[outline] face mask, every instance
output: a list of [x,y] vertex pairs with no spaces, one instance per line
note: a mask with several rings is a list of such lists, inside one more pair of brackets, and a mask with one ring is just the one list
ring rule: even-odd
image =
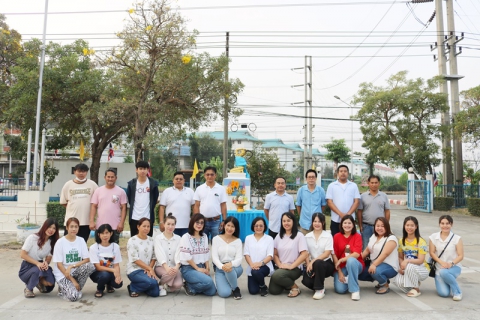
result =
[[79,182],[84,182],[88,179],[87,178],[83,179],[82,180],[76,177],[75,180],[77,180]]

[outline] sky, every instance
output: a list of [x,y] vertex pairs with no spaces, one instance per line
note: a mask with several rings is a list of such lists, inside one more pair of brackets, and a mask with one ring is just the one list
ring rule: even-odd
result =
[[[351,127],[350,114],[357,112],[359,106],[350,106],[361,82],[372,82],[378,86],[384,86],[387,77],[406,69],[409,77],[427,79],[438,75],[438,66],[429,47],[436,41],[436,21],[426,25],[435,8],[434,2],[414,4],[391,0],[245,0],[239,1],[201,0],[178,0],[170,3],[187,21],[188,29],[198,29],[197,52],[207,51],[216,57],[225,51],[226,31],[230,32],[230,77],[240,79],[245,85],[244,91],[238,98],[238,106],[245,111],[236,124],[248,124],[253,129],[252,134],[261,139],[280,138],[286,143],[298,143],[303,146],[304,128],[304,101],[305,93],[303,85],[305,56],[312,56],[312,93],[313,117],[330,119],[313,119],[313,147],[320,149],[333,138],[345,138],[347,146],[351,146]],[[98,53],[117,44],[114,33],[121,31],[128,16],[128,9],[135,7],[132,0],[85,0],[79,1],[49,0],[46,39],[65,44],[80,38],[86,39]],[[476,0],[453,0],[455,25],[458,36],[463,31],[466,37],[459,43],[464,52],[458,56],[458,74],[465,76],[459,83],[461,91],[480,85],[480,2]],[[40,0],[0,0],[0,12],[6,14],[9,26],[22,34],[24,40],[41,37],[43,30],[45,2]],[[353,150],[364,152],[359,123],[353,121]],[[206,130],[223,129],[223,121],[215,121]],[[447,31],[446,9],[444,4],[444,27]],[[235,128],[235,122],[230,121],[229,128]],[[471,153],[464,152],[466,158]]]

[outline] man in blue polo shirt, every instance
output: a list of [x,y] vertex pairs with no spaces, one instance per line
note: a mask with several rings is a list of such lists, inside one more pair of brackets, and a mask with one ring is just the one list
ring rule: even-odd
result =
[[266,196],[264,208],[264,212],[266,216],[269,221],[269,230],[268,234],[274,239],[280,230],[281,220],[282,214],[289,211],[293,213],[295,208],[294,203],[293,197],[286,192],[286,182],[285,178],[281,177],[277,177],[274,185],[275,191],[271,193]]
[[326,198],[324,189],[321,187],[316,185],[317,177],[317,172],[312,169],[307,170],[305,177],[307,181],[307,184],[299,188],[297,195],[296,205],[299,216],[300,216],[299,221],[300,226],[299,231],[301,231],[304,235],[308,233],[311,225],[311,218],[314,213],[323,213],[325,209],[326,203]]
[[337,179],[339,179],[328,186],[326,195],[327,203],[331,210],[331,221],[330,228],[332,236],[339,232],[339,227],[341,218],[346,215],[353,215],[354,219],[355,211],[359,204],[360,195],[358,187],[355,183],[348,181],[349,170],[346,165],[340,165],[337,169]]

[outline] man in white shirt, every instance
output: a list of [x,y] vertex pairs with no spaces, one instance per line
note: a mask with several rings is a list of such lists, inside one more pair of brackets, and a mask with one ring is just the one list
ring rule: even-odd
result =
[[[204,174],[206,182],[198,187],[195,192],[194,197],[195,202],[194,206],[193,213],[202,213],[205,217],[205,226],[204,233],[208,236],[212,238],[219,234],[219,229],[223,227],[223,222],[227,216],[227,205],[226,207],[227,196],[226,189],[215,181],[217,171],[215,167],[209,166],[204,169]],[[223,221],[219,222],[222,215]]]
[[264,212],[266,216],[269,221],[269,229],[268,233],[273,239],[280,232],[281,220],[282,214],[289,211],[293,214],[295,209],[293,197],[286,192],[286,182],[285,178],[281,177],[276,177],[274,185],[275,191],[271,193],[266,196],[264,208]]
[[164,223],[165,215],[171,213],[176,219],[176,225],[174,233],[181,237],[188,232],[188,227],[192,210],[195,203],[193,199],[194,195],[194,191],[190,188],[184,187],[185,179],[183,173],[179,172],[174,172],[173,182],[174,186],[165,189],[160,198],[159,217],[159,221],[160,231],[164,232],[165,228]]

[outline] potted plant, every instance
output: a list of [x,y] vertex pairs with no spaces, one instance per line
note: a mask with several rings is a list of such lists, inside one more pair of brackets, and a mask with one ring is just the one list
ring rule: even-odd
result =
[[24,242],[29,235],[36,233],[40,230],[41,226],[35,223],[31,223],[30,220],[30,211],[29,211],[26,216],[25,223],[23,218],[17,219],[15,221],[17,224],[17,242],[21,243],[25,243]]

